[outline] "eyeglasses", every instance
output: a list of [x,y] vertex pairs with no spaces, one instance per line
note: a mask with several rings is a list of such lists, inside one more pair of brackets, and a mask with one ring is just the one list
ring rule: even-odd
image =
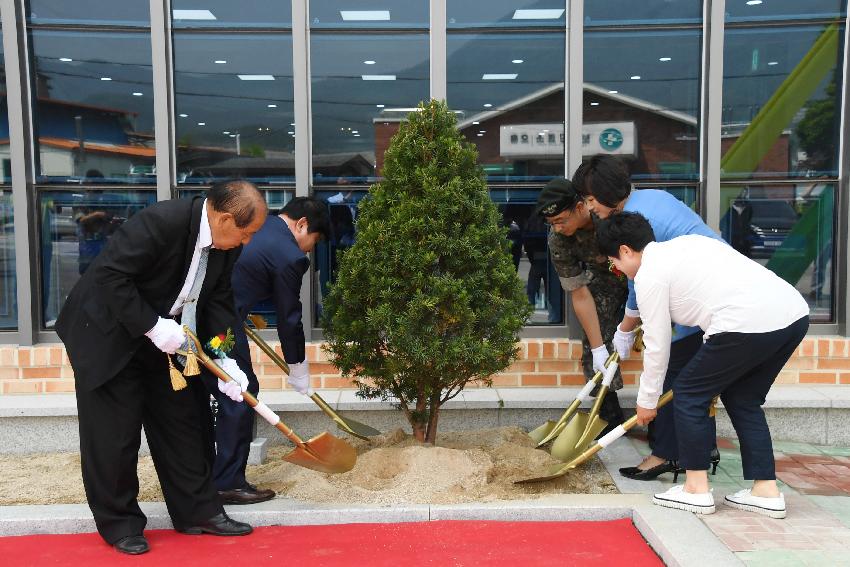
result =
[[563,226],[569,223],[572,214],[571,210],[564,219],[557,220],[553,222],[549,220],[544,220],[545,224],[550,227]]

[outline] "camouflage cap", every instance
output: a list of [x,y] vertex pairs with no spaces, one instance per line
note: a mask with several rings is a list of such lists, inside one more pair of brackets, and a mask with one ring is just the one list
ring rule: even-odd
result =
[[541,191],[538,197],[535,213],[545,217],[551,217],[573,207],[580,197],[569,180],[562,178],[556,178],[547,183]]

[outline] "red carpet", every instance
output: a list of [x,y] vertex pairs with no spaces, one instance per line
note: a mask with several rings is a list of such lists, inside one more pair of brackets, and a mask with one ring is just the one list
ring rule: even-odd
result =
[[180,567],[226,565],[325,566],[495,566],[523,567],[534,566],[663,566],[629,519],[603,522],[530,522],[440,521],[411,523],[260,527],[247,537],[187,536],[168,530],[146,531],[152,550],[146,554],[132,557],[117,553],[96,534],[42,535],[0,538],[0,562],[3,566],[84,565],[88,567],[131,565],[137,566],[172,565]]

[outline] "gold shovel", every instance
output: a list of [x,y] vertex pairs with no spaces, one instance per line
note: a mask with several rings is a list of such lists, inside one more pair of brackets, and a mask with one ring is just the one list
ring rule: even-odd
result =
[[[620,363],[619,355],[616,350],[609,357],[606,362],[600,389],[588,414],[577,414],[573,420],[572,427],[561,432],[553,444],[551,451],[552,456],[564,462],[568,462],[586,449],[592,442],[607,426],[608,422],[599,416],[601,406],[613,380]],[[638,325],[636,332],[634,350],[638,351],[643,350],[643,329]]]
[[[319,394],[315,392],[309,396],[319,407],[322,411],[336,423],[338,427],[349,434],[364,440],[369,440],[369,437],[380,435],[380,431],[350,418],[344,418],[331,408]],[[252,329],[247,325],[243,325],[245,332],[258,347],[279,367],[287,374],[289,374],[289,368],[286,362]],[[249,315],[248,318],[257,329],[263,329],[268,325],[260,315]]]
[[[548,475],[544,476],[520,480],[513,483],[520,484],[540,482],[554,479],[565,475],[566,473],[587,461],[594,455],[621,437],[637,423],[637,416],[635,415],[602,437],[593,445],[579,454],[566,464],[558,464],[553,466],[550,470]],[[668,391],[660,397],[656,408],[660,408],[673,399],[673,391]]]
[[[578,410],[582,402],[590,398],[590,393],[595,387],[601,383],[603,376],[603,371],[597,371],[591,379],[589,380],[557,421],[550,420],[540,426],[529,432],[529,436],[537,443],[537,447],[540,447],[559,436],[564,430],[570,420]],[[616,352],[610,356],[606,362],[606,368],[614,359]],[[580,431],[586,429],[584,425]]]
[[[335,437],[326,431],[305,442],[281,420],[278,415],[262,402],[258,401],[253,395],[246,391],[242,393],[244,401],[269,423],[279,429],[296,447],[284,456],[284,460],[302,467],[325,473],[343,473],[353,469],[357,458],[356,449],[343,440]],[[198,360],[215,376],[225,382],[234,380],[206,354],[196,335],[186,328],[186,334],[196,347]],[[186,351],[177,351],[177,354],[186,355]]]
[[607,393],[618,368],[619,356],[616,351],[611,354],[606,362],[600,389],[590,410],[587,414],[577,413],[570,423],[558,436],[552,446],[551,452],[552,456],[562,461],[567,462],[583,451],[598,434],[607,427],[607,422],[601,418],[599,414],[602,403]]

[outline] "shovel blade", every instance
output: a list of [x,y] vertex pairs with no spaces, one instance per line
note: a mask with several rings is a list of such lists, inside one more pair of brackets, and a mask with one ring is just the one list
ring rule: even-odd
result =
[[320,472],[333,474],[347,472],[354,467],[357,457],[356,450],[351,445],[327,432],[324,432],[305,442],[303,447],[297,446],[282,458],[284,460],[299,466]]
[[562,462],[568,462],[574,457],[582,451],[575,447],[586,428],[589,421],[589,415],[585,413],[576,413],[552,444],[551,455]]
[[582,452],[591,445],[591,444],[607,425],[607,421],[603,420],[598,414],[593,416],[589,423],[586,427],[582,435],[576,443],[575,447],[578,452]]
[[538,442],[537,447],[541,447],[556,438],[563,431],[566,426],[566,422],[562,421],[555,423],[551,430],[543,439]]
[[514,484],[525,484],[542,482],[559,478],[567,474],[571,470],[577,466],[571,462],[566,464],[563,463],[555,465],[551,467],[548,474],[543,476],[514,481]]
[[376,436],[381,434],[381,432],[367,425],[347,417],[342,416],[338,416],[340,420],[337,424],[338,428],[349,434],[364,440],[369,440],[370,437]]
[[552,431],[556,427],[556,422],[552,420],[548,420],[547,422],[529,432],[528,434],[531,439],[539,446],[542,440],[546,438]]

